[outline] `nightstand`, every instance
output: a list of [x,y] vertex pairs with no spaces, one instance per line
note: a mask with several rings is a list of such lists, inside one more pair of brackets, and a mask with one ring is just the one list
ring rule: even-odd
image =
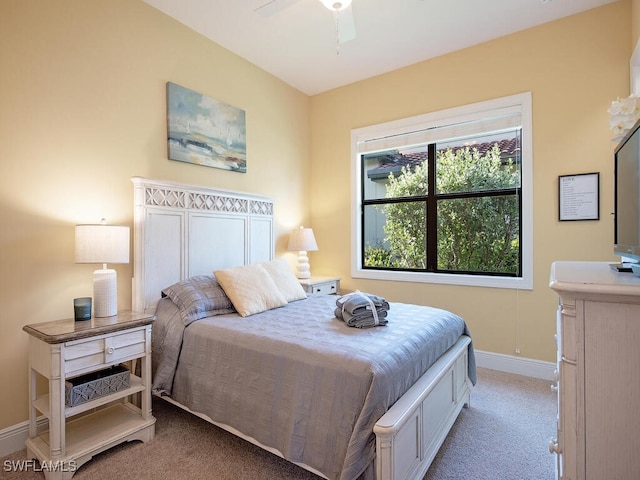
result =
[[[47,479],[70,479],[79,467],[95,455],[120,443],[133,440],[150,441],[155,435],[155,421],[151,409],[151,325],[155,316],[125,311],[114,316],[81,321],[67,319],[23,326],[23,330],[29,334],[29,437],[26,442],[28,459],[37,459],[46,466],[45,475]],[[65,382],[73,377],[102,370],[129,361],[130,368],[129,387],[114,393],[99,396],[75,406],[67,406],[65,400]],[[48,430],[41,433],[37,432],[38,411],[48,419]],[[48,380],[48,392],[38,392],[38,375]],[[136,360],[140,360],[140,376],[134,374]],[[139,398],[139,406],[134,403],[134,395]]]
[[308,279],[299,279],[300,283],[307,294],[326,294],[324,295],[338,294],[340,290],[340,277],[312,277]]

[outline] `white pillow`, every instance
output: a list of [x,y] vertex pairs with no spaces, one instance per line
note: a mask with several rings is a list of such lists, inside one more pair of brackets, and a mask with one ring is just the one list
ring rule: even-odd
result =
[[287,302],[265,268],[259,264],[250,264],[223,270],[216,270],[214,274],[240,316],[244,317],[286,305]]
[[267,271],[272,278],[277,287],[287,301],[290,302],[307,298],[306,293],[284,258],[279,258],[271,261],[260,263]]

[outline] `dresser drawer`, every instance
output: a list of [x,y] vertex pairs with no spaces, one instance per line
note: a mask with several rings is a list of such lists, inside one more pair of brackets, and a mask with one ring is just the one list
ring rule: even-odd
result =
[[65,344],[65,358],[64,367],[66,375],[78,373],[87,369],[93,369],[122,361],[128,360],[145,352],[145,327],[134,330],[129,330],[119,334],[104,336],[69,342]]

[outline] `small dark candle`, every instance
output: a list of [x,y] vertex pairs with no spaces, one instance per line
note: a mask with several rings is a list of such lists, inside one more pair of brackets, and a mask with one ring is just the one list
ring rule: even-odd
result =
[[92,297],[82,297],[74,299],[74,318],[76,321],[85,320],[91,320],[92,301]]

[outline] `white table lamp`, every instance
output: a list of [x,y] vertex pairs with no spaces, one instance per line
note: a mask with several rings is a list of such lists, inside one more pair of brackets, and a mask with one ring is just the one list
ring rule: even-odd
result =
[[103,264],[102,269],[94,270],[93,285],[93,305],[95,317],[107,317],[116,315],[118,310],[117,305],[117,274],[115,270],[107,268],[107,263],[117,263],[124,264],[129,263],[129,246],[130,240],[129,227],[125,226],[106,225],[104,218],[101,225],[76,225],[75,230],[75,263],[92,263]]
[[317,251],[318,247],[312,229],[310,228],[305,228],[301,226],[299,229],[296,229],[291,233],[288,245],[288,251],[298,251],[297,278],[302,279],[307,279],[311,277],[309,260],[307,254],[308,251]]

